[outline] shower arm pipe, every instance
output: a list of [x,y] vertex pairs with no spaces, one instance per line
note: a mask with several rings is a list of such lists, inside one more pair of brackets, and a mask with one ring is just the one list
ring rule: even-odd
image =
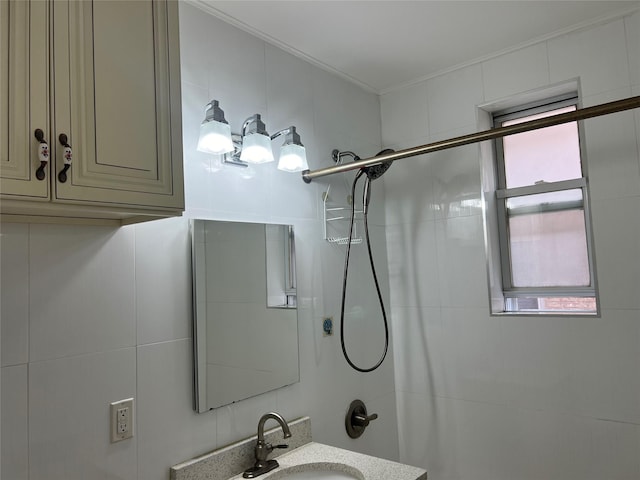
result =
[[388,162],[471,144],[538,129],[561,124],[619,112],[636,108],[640,108],[640,95],[629,98],[580,109],[574,111],[542,118],[504,127],[499,127],[479,132],[435,142],[373,157],[359,160],[345,164],[336,165],[312,171],[306,170],[301,174],[305,183],[309,183],[314,179],[333,174],[345,172]]

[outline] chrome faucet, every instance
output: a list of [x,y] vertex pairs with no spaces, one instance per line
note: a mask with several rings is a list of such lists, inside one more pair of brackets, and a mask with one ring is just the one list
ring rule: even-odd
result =
[[291,438],[291,433],[288,424],[280,414],[274,412],[270,412],[261,417],[258,424],[257,439],[255,450],[255,462],[254,466],[246,470],[243,474],[243,478],[254,478],[266,473],[278,467],[278,462],[274,459],[267,460],[267,456],[275,449],[289,448],[287,444],[273,445],[264,441],[264,425],[268,419],[273,419],[277,421],[282,429],[284,438]]

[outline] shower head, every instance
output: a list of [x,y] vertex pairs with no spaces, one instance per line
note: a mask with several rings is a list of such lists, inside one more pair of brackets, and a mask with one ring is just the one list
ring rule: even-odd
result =
[[[392,161],[388,161],[380,164],[367,167],[363,167],[361,170],[368,176],[369,180],[374,180],[380,177],[386,172],[393,162]],[[384,149],[376,154],[376,156],[387,154],[396,152],[392,149]]]

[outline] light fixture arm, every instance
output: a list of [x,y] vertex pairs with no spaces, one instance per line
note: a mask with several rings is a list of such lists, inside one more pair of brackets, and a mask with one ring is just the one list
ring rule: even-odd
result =
[[256,113],[245,120],[242,127],[242,136],[249,134],[256,133],[264,135],[269,136],[266,130],[266,125],[261,119],[261,115]]
[[241,129],[241,133],[232,133],[232,135],[237,135],[241,137],[242,138],[246,133],[247,128],[250,124],[252,122],[253,116],[252,116],[248,118],[244,121],[244,122]]
[[303,146],[300,136],[297,132],[295,126],[291,126],[281,130],[277,132],[270,137],[272,141],[273,140],[280,136],[285,135],[285,145],[290,144]]
[[224,164],[246,168],[250,165],[248,163],[240,160],[240,157],[242,149],[242,135],[238,133],[232,132],[232,142],[234,149],[232,152],[227,153],[223,155],[222,159],[222,163]]
[[[243,137],[248,133],[253,133],[257,132],[262,133],[266,133],[266,125],[262,122],[260,114],[254,114],[246,119],[243,123],[241,129],[240,133],[232,132],[232,138],[234,144],[238,143],[241,145]],[[256,125],[247,131],[248,127],[252,124]],[[237,140],[233,137],[239,137],[239,140]],[[271,139],[275,138],[272,135]]]
[[[279,131],[272,135],[270,136],[271,140],[273,140],[280,136],[289,134],[292,131],[297,134],[295,131],[295,127],[291,126],[291,127],[286,128]],[[299,139],[299,134],[298,137]]]

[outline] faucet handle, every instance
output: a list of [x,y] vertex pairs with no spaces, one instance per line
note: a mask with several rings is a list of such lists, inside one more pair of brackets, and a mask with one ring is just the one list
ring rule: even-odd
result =
[[361,400],[354,400],[350,405],[345,420],[345,425],[348,435],[352,438],[357,438],[361,436],[367,426],[369,426],[370,422],[378,418],[378,414],[374,413],[369,416],[365,405]]
[[268,452],[270,452],[275,449],[285,449],[289,447],[289,445],[288,444],[284,444],[272,445],[271,443],[267,443],[262,447]]
[[378,418],[378,416],[375,412],[374,414],[367,416],[368,415],[356,414],[352,417],[352,423],[356,425],[361,427],[365,427],[369,425],[370,421],[374,420]]

